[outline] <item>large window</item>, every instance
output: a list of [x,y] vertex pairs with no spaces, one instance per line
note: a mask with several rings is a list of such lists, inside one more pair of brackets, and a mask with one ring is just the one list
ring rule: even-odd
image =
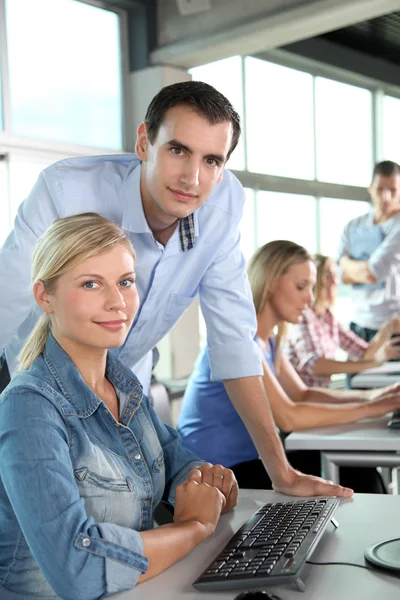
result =
[[246,93],[246,119],[245,126],[247,146],[248,171],[297,178],[310,179],[314,177],[313,97],[313,81],[311,75],[254,58],[250,57],[245,59]]
[[339,245],[341,234],[345,225],[352,219],[368,212],[370,206],[369,202],[345,200],[326,198],[321,198],[319,211],[320,217],[320,253],[336,258]]
[[115,13],[73,0],[7,0],[6,5],[11,117],[12,132],[19,135],[93,146],[119,149],[123,147],[122,134],[122,121],[121,64],[119,30],[119,19]]
[[316,238],[316,224],[315,199],[308,196],[297,196],[293,194],[288,194],[268,192],[257,192],[257,245],[259,246],[269,241],[280,239],[283,240],[291,240],[306,247],[311,252],[317,251]]
[[[243,123],[243,89],[242,66],[242,59],[238,55],[227,59],[222,60],[206,65],[194,68],[189,71],[193,80],[203,81],[215,87],[230,100],[234,108],[238,113]],[[228,168],[235,170],[243,170],[245,166],[244,148],[243,135],[237,147],[230,157],[228,164]]]
[[400,99],[386,95],[383,102],[383,158],[400,163],[400,146],[399,142],[400,138]]
[[367,186],[370,180],[373,163],[372,154],[372,94],[368,90],[323,78],[317,77],[315,82],[316,90],[316,149],[317,177],[320,181],[361,186]]
[[1,15],[6,15],[0,31],[2,38],[0,48],[0,247],[10,231],[18,207],[28,194],[41,170],[49,164],[66,157],[117,152],[124,148],[123,123],[122,41],[120,33],[123,29],[124,12],[103,2],[77,0],[0,0]]

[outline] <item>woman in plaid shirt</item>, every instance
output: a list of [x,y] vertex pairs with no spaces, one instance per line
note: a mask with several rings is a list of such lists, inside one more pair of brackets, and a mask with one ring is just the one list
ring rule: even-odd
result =
[[[290,361],[306,385],[312,387],[329,387],[331,375],[340,373],[353,374],[368,368],[375,367],[389,360],[400,358],[400,347],[393,345],[395,339],[391,336],[400,331],[400,319],[392,319],[385,323],[369,344],[349,329],[342,326],[331,311],[337,296],[338,286],[337,267],[333,260],[327,256],[317,254],[314,259],[317,269],[317,279],[314,291],[314,305],[305,309],[301,322],[295,325],[292,329],[287,351]],[[334,359],[339,348],[347,352],[349,360],[343,361]]]

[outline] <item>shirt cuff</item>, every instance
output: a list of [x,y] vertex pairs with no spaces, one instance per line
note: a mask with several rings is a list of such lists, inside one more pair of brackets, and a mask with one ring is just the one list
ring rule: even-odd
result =
[[235,379],[252,376],[263,376],[263,370],[259,347],[255,341],[240,340],[236,342],[209,347],[209,357],[211,369],[211,381],[221,381],[229,379]]
[[175,506],[175,502],[176,490],[177,486],[179,485],[187,479],[189,472],[193,467],[198,466],[202,466],[206,461],[199,459],[188,464],[179,472],[175,476],[172,481],[168,497],[168,502],[173,506]]
[[135,586],[141,574],[147,572],[149,560],[144,555],[143,540],[137,531],[109,523],[99,524],[89,529],[89,535],[79,534],[75,542],[76,547],[85,551],[105,558],[105,567],[106,589],[108,595],[131,589]]

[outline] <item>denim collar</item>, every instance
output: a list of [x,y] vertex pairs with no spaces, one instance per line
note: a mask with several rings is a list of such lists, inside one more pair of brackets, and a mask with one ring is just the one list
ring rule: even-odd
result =
[[[69,356],[50,333],[48,337],[43,355],[45,363],[66,399],[73,405],[79,417],[87,417],[94,413],[102,401],[85,382],[82,377],[79,370]],[[131,370],[126,367],[119,361],[114,358],[108,352],[107,356],[106,371],[107,379],[117,388],[129,395],[136,405],[139,405],[143,396],[142,386]]]

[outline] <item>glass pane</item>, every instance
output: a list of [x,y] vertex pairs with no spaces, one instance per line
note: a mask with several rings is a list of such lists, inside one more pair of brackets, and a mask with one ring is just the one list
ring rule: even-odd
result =
[[336,258],[340,240],[341,234],[345,225],[352,219],[369,211],[370,206],[369,202],[339,199],[325,198],[320,198],[320,253]]
[[255,193],[252,189],[246,188],[245,189],[246,198],[242,218],[239,225],[241,237],[241,246],[242,252],[245,258],[246,262],[251,258],[256,248],[255,212]]
[[258,247],[270,241],[279,239],[286,240],[290,240],[302,245],[310,252],[314,253],[316,250],[316,215],[315,198],[310,196],[260,191],[257,194],[257,236]]
[[2,246],[6,238],[11,230],[11,224],[9,203],[8,196],[7,170],[7,166],[5,160],[0,160],[0,247]]
[[388,96],[385,95],[383,105],[383,158],[386,160],[391,160],[400,163],[400,146],[399,142],[400,138],[400,99]]
[[72,0],[6,0],[7,16],[12,125],[14,133],[53,140],[117,149],[122,148],[121,73],[119,19],[115,13]]
[[[239,115],[243,126],[243,120],[242,69],[240,56],[235,56],[229,58],[190,69],[189,72],[192,76],[193,80],[203,81],[211,85],[228,98]],[[245,166],[243,137],[242,135],[238,145],[227,163],[227,168],[235,170],[243,170]]]
[[248,169],[254,172],[305,179],[314,179],[313,90],[312,75],[284,67],[248,56],[245,60],[246,102],[246,130]]
[[10,212],[11,224],[12,224],[16,215],[19,206],[30,192],[37,179],[40,172],[49,164],[32,162],[14,159],[9,162],[9,184],[10,206]]
[[361,186],[369,186],[373,164],[372,145],[372,96],[370,91],[365,89],[323,78],[317,77],[315,82],[316,90],[316,142],[317,164],[317,178],[322,181]]

